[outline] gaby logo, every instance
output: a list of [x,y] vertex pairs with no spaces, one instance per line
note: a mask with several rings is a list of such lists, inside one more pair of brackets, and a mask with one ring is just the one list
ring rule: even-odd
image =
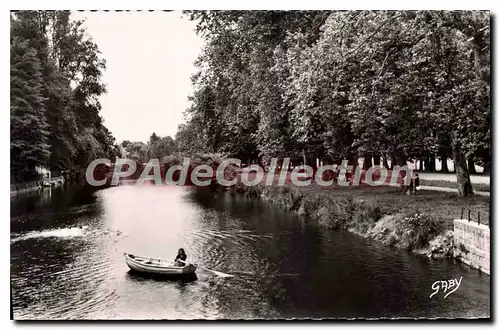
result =
[[455,279],[445,280],[441,281],[437,281],[433,283],[431,288],[436,291],[431,294],[429,298],[431,298],[441,290],[442,290],[445,295],[444,296],[445,299],[452,293],[459,289],[463,276],[462,278],[461,276],[459,280]]
[[[343,160],[340,165],[322,165],[315,172],[311,166],[305,165],[295,167],[289,172],[290,158],[284,158],[280,169],[278,169],[278,158],[271,159],[269,168],[265,171],[261,166],[254,164],[241,169],[241,160],[233,158],[222,161],[215,170],[212,166],[203,164],[190,168],[191,159],[185,156],[182,165],[173,165],[168,168],[163,178],[159,159],[151,159],[145,166],[135,184],[142,185],[147,181],[154,181],[154,185],[185,185],[188,173],[190,173],[190,181],[197,186],[209,186],[214,179],[218,184],[228,187],[237,184],[239,176],[243,185],[250,186],[261,184],[265,177],[264,185],[268,186],[275,185],[281,186],[288,184],[299,186],[308,186],[313,182],[324,187],[331,186],[335,182],[341,186],[358,185],[363,182],[370,186],[380,186],[386,184],[393,186],[399,186],[398,180],[402,173],[413,178],[411,169],[407,166],[397,166],[392,170],[390,180],[388,180],[388,171],[384,166],[375,165],[363,172],[362,168],[349,165],[347,160]],[[116,161],[110,185],[115,186],[119,184],[120,179],[128,177],[136,172],[137,164],[134,160],[123,158]],[[87,168],[86,175],[87,182],[93,186],[102,186],[106,184],[107,177],[97,181],[94,177],[94,170],[100,165],[111,164],[110,160],[102,158],[92,161]],[[227,180],[225,176],[226,171],[230,165],[239,172],[237,176]],[[175,172],[179,174],[177,180],[173,180]]]

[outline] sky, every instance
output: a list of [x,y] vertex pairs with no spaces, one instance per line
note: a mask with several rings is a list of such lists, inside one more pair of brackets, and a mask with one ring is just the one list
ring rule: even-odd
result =
[[98,46],[107,64],[102,79],[107,86],[107,94],[101,98],[102,109],[100,113],[104,120],[104,124],[112,133],[118,143],[125,140],[146,142],[154,131],[159,136],[175,136],[178,126],[183,120],[182,112],[189,106],[187,100],[193,89],[190,78],[196,71],[193,63],[200,53],[204,41],[194,33],[195,23],[181,16],[181,12],[156,12],[72,12],[73,19],[85,18],[88,34]]

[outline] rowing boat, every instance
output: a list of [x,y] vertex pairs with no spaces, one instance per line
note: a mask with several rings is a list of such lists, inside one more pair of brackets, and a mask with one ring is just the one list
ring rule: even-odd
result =
[[128,253],[124,253],[125,258],[127,264],[131,270],[142,273],[146,274],[168,276],[182,276],[193,275],[197,268],[197,264],[187,264],[184,266],[178,267],[173,265],[173,263],[164,259],[136,256]]

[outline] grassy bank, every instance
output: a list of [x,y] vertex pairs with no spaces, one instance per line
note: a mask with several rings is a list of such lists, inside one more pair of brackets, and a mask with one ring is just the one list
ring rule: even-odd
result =
[[[390,187],[346,187],[336,186],[327,188],[313,185],[307,187],[279,186],[256,186],[250,187],[239,184],[231,188],[232,193],[242,193],[252,196],[259,196],[268,201],[280,205],[285,209],[293,211],[326,228],[345,230],[364,237],[375,240],[387,245],[405,249],[432,257],[451,257],[453,237],[453,220],[460,218],[462,208],[467,207],[472,210],[472,221],[477,220],[477,211],[480,211],[481,223],[487,223],[489,216],[489,199],[481,196],[476,196],[465,198],[453,194],[435,191],[422,191],[417,195],[403,195],[398,188]],[[464,211],[464,218],[469,214]]]

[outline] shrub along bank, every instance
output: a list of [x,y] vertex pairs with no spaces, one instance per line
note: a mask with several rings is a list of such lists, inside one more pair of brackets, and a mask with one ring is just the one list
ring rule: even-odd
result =
[[[453,253],[453,233],[452,220],[460,215],[455,216],[449,210],[460,210],[460,206],[464,206],[464,199],[448,194],[429,192],[429,196],[403,196],[394,188],[367,191],[363,189],[325,190],[311,188],[307,189],[288,186],[246,186],[242,184],[238,184],[230,188],[232,193],[241,193],[254,197],[259,196],[265,200],[279,205],[286,209],[305,216],[307,220],[329,229],[337,229],[346,230],[360,236],[378,241],[386,245],[405,249],[431,258],[452,257]],[[488,199],[478,197],[468,198],[467,205],[479,208],[483,211],[488,209]]]

